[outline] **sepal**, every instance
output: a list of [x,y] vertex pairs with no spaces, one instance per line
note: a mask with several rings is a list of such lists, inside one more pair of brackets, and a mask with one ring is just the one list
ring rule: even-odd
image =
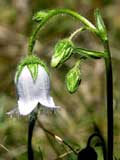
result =
[[38,73],[38,65],[42,66],[48,73],[48,69],[45,63],[40,59],[36,56],[34,55],[30,55],[28,56],[27,56],[22,60],[18,66],[17,71],[15,77],[15,81],[16,83],[24,67],[27,66],[30,72],[33,79],[34,80],[36,80]]

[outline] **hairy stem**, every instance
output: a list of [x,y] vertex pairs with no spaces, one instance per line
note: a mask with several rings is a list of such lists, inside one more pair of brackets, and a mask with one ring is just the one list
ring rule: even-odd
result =
[[98,32],[98,31],[94,25],[89,21],[81,15],[75,12],[68,9],[55,9],[57,10],[53,10],[49,11],[48,15],[37,25],[31,36],[29,41],[28,52],[30,54],[32,54],[33,49],[35,42],[37,38],[37,34],[42,26],[45,24],[46,24],[47,21],[54,16],[60,14],[66,14],[71,16],[82,22],[86,27],[87,28],[91,31],[97,34]]
[[107,127],[108,125],[107,131],[107,135],[108,139],[107,144],[107,160],[113,160],[113,85],[112,70],[111,58],[109,46],[108,40],[104,42],[104,51],[106,55],[107,55],[105,59],[106,73],[106,82],[107,98]]
[[33,131],[35,124],[35,123],[37,119],[37,112],[33,111],[30,115],[29,123],[28,132],[28,160],[34,160],[34,156],[32,146],[32,141]]

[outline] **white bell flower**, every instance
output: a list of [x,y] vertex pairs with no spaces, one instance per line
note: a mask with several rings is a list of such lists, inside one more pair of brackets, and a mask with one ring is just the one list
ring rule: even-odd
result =
[[28,58],[27,58],[19,65],[18,70],[15,77],[15,82],[17,90],[18,98],[18,109],[20,114],[23,115],[27,115],[33,111],[38,105],[39,104],[50,109],[54,109],[59,108],[57,105],[56,107],[52,97],[50,95],[50,83],[49,74],[47,73],[45,64],[35,56],[28,56]]

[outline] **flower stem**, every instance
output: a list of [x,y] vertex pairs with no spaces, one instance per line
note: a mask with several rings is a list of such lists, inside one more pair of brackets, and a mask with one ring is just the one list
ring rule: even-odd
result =
[[103,42],[104,46],[104,51],[107,56],[104,58],[105,62],[106,70],[106,82],[107,98],[107,127],[108,125],[107,132],[107,138],[108,136],[107,145],[107,160],[113,160],[113,84],[112,71],[111,56],[109,46],[108,40]]
[[31,36],[29,40],[28,53],[30,55],[32,54],[33,48],[35,44],[35,42],[37,38],[37,34],[44,24],[46,24],[46,21],[47,23],[49,19],[56,15],[61,14],[66,14],[71,16],[75,18],[84,24],[86,28],[93,32],[94,33],[96,33],[97,35],[98,31],[94,25],[84,17],[76,12],[72,11],[68,9],[55,9],[57,10],[53,10],[49,11],[48,15],[37,25]]
[[29,123],[28,134],[28,160],[34,160],[34,156],[32,146],[32,139],[33,131],[35,124],[35,123],[37,119],[37,112],[33,111],[30,115]]
[[82,28],[79,28],[72,33],[69,38],[71,40],[80,32],[81,32],[85,30],[85,27],[80,27]]
[[100,139],[102,147],[103,155],[103,159],[106,160],[106,147],[105,142],[102,136],[98,133],[94,133],[88,138],[87,147],[91,145],[91,142],[94,137],[98,137]]

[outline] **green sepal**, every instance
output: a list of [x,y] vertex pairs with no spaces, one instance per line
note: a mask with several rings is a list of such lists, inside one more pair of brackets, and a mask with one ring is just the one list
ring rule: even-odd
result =
[[27,66],[30,72],[33,79],[34,80],[36,80],[38,73],[38,65],[42,66],[46,71],[48,73],[49,73],[48,70],[47,66],[46,65],[41,59],[34,55],[29,55],[25,57],[20,63],[17,68],[17,71],[15,77],[15,81],[17,81],[24,67]]
[[80,84],[81,80],[80,64],[80,61],[77,61],[75,65],[72,69],[70,69],[66,76],[66,81],[65,79],[67,89],[69,93],[75,93],[77,90]]
[[38,12],[34,15],[32,19],[37,22],[43,21],[42,20],[48,15],[48,11],[40,11]]
[[99,9],[96,9],[95,12],[96,26],[99,32],[100,33],[98,33],[100,37],[104,40],[107,40],[107,30],[101,15]]
[[28,68],[34,81],[37,79],[38,73],[38,64],[30,64],[26,66],[28,67]]
[[64,40],[60,40],[55,46],[54,53],[52,57],[51,64],[52,67],[56,67],[63,64],[65,61],[69,59],[72,54],[73,50],[73,46],[74,46],[71,40],[67,39],[62,39]]

